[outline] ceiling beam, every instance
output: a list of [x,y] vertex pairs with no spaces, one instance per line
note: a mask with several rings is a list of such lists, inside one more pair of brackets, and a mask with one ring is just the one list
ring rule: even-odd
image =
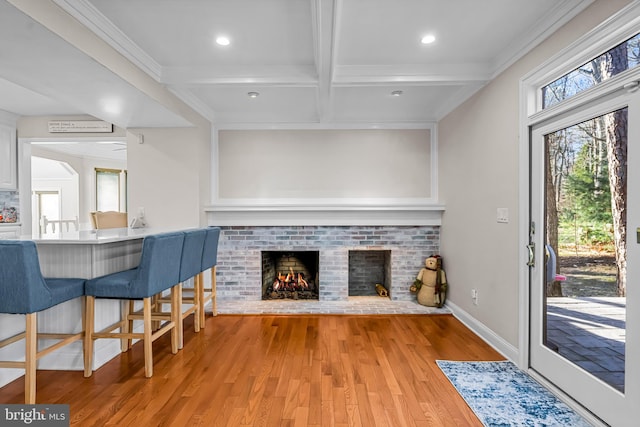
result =
[[310,0],[312,13],[316,71],[318,78],[318,89],[317,104],[318,118],[320,122],[331,120],[330,114],[331,108],[332,85],[337,47],[338,34],[340,15],[340,9],[341,0]]
[[440,64],[377,66],[336,66],[333,81],[333,86],[359,86],[383,84],[423,84],[427,85],[440,84],[446,85],[473,82],[486,82],[490,80],[492,71],[487,64],[477,63],[466,63],[462,64]]
[[245,66],[230,66],[216,65],[217,66],[185,67],[163,67],[161,80],[164,84],[181,86],[194,85],[209,85],[236,84],[247,85],[251,84],[262,85],[278,85],[285,84],[292,85],[315,86],[319,83],[316,68],[312,65],[279,66],[275,65]]

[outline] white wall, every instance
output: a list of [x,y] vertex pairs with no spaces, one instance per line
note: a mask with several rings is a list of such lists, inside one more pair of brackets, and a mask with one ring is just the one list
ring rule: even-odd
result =
[[[450,287],[449,300],[517,351],[519,338],[518,325],[520,311],[518,289],[518,273],[524,261],[518,259],[518,204],[520,196],[518,192],[519,94],[519,81],[523,76],[630,2],[626,0],[595,1],[591,6],[495,79],[462,105],[439,122],[439,141],[440,201],[447,206],[442,220],[441,249]],[[496,223],[496,208],[509,208],[509,224]],[[471,289],[478,290],[478,304],[474,305],[471,299]]]
[[[210,202],[210,147],[211,131],[209,127],[193,128],[158,128],[130,129],[127,133],[128,150],[127,154],[129,169],[129,211],[133,214],[137,214],[139,208],[144,208],[147,221],[150,227],[187,227],[203,225],[206,221],[203,208]],[[138,138],[142,134],[145,141],[140,145]]]
[[218,135],[219,184],[219,197],[223,199],[244,198],[248,199],[329,198],[431,198],[431,139],[429,129],[405,130],[377,130],[221,130]]

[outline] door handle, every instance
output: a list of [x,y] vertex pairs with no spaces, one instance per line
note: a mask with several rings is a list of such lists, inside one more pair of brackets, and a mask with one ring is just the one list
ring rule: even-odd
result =
[[530,267],[534,267],[535,265],[535,244],[531,243],[532,244],[527,245],[528,252],[529,254],[528,258],[528,262],[525,264]]

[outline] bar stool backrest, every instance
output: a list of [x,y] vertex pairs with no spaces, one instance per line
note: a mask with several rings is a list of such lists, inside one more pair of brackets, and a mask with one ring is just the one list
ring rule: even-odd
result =
[[14,314],[24,314],[37,312],[52,306],[52,295],[42,275],[35,243],[31,241],[0,240],[0,312]]
[[221,231],[219,227],[210,227],[206,229],[207,231],[207,235],[205,240],[204,247],[202,254],[202,259],[201,272],[211,268],[217,264],[217,256],[219,239],[220,231]]
[[179,279],[182,249],[184,241],[184,232],[171,232],[146,236],[144,239],[141,257],[136,278],[131,282],[131,297],[138,298],[145,298],[150,297],[167,289],[179,283]]
[[181,259],[181,264],[179,281],[183,282],[188,279],[195,276],[200,273],[201,269],[202,256],[207,233],[207,229],[185,230],[184,242]]
[[128,226],[127,221],[128,216],[126,212],[108,211],[102,212],[98,211],[96,212],[91,212],[92,221],[94,228],[99,229],[121,228],[125,228]]

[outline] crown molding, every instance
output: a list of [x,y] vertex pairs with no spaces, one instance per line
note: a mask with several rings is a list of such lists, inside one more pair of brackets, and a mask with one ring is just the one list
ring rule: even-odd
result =
[[494,61],[493,73],[490,79],[494,78],[527,54],[551,35],[584,10],[595,1],[593,0],[565,0],[567,1],[557,2],[555,7],[549,9],[547,13],[534,24],[525,32],[529,35],[524,37],[517,43],[513,43],[500,54]]
[[157,81],[160,82],[162,71],[162,67],[149,55],[128,37],[89,2],[86,0],[53,0],[54,3],[81,23],[94,33],[114,49],[125,57]]

